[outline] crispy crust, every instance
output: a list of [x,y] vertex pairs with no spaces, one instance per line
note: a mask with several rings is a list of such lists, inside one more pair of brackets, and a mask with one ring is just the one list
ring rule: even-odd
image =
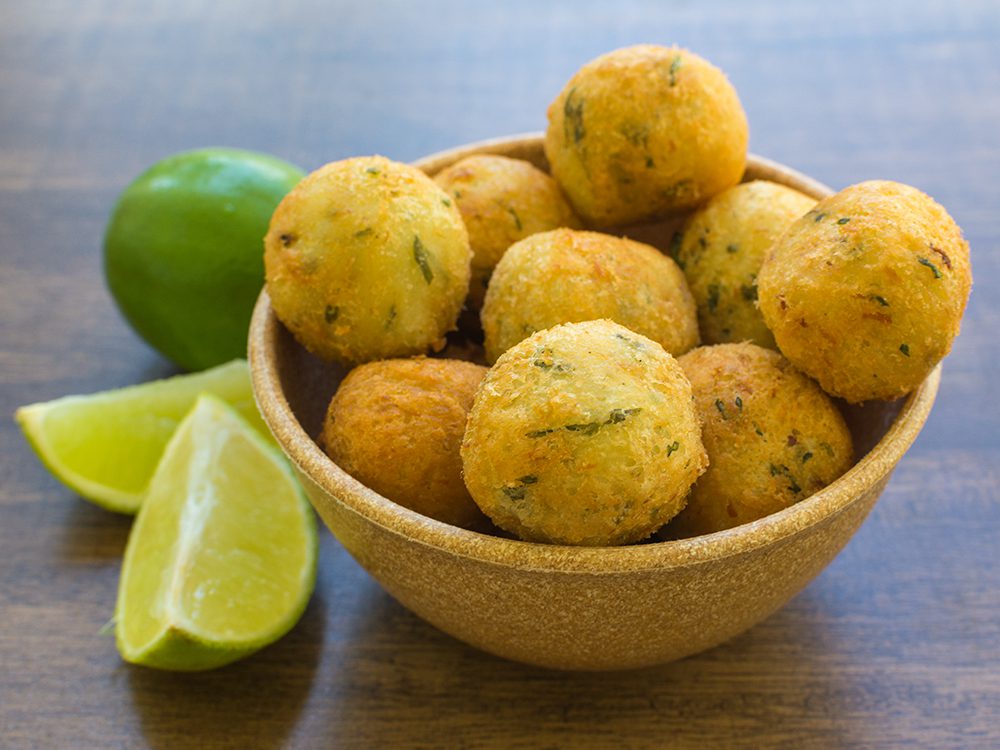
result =
[[971,286],[969,251],[957,225],[940,205],[915,188],[889,181],[871,181],[852,186],[820,202],[807,215],[794,222],[769,251],[758,278],[760,309],[782,352],[798,367],[819,381],[824,390],[852,402],[900,397],[916,387],[948,352],[958,331]]
[[598,546],[631,543],[645,538],[679,511],[690,486],[707,465],[689,384],[676,361],[654,342],[609,320],[562,325],[537,333],[506,352],[486,376],[475,398],[462,447],[465,483],[476,502],[495,524],[527,540],[565,544]]
[[481,308],[489,280],[495,266],[511,244],[533,234],[562,227],[580,228],[582,224],[553,178],[527,161],[495,155],[478,154],[461,160],[436,175],[434,179],[454,200],[460,211],[468,232],[473,253],[468,308],[475,312]]
[[440,521],[464,527],[480,527],[483,518],[462,482],[459,450],[469,409],[487,368],[464,361],[420,358],[376,361],[354,368],[341,383],[328,408],[320,441],[328,455],[351,475],[392,501]]
[[702,433],[710,464],[692,490],[686,507],[664,531],[668,536],[683,537],[711,533],[749,522],[801,501],[836,479],[851,466],[853,455],[852,440],[845,421],[829,397],[810,379],[797,370],[780,353],[748,343],[700,347],[678,359],[691,384],[703,429]]
[[458,210],[445,193],[419,169],[376,156],[355,158],[331,163],[310,174],[286,196],[274,213],[265,240],[265,272],[267,287],[275,313],[306,348],[327,360],[352,363],[422,352],[442,344],[445,332],[453,329],[468,289],[470,252],[467,233]]
[[736,92],[723,73],[702,58],[686,50],[652,45],[640,45],[612,51],[582,66],[549,107],[545,149],[553,175],[566,192],[576,211],[590,224],[600,226],[629,224],[692,208],[722,190],[738,183],[744,171],[748,138],[747,120]]
[[697,345],[699,340],[695,303],[682,273],[676,263],[652,247],[635,241],[595,232],[561,229],[534,235],[513,245],[501,260],[494,273],[482,312],[487,360],[493,362],[505,351],[530,334],[561,323],[608,318],[656,341],[671,354],[678,355]]
[[777,348],[774,339],[757,307],[757,277],[766,252],[791,223],[816,205],[816,200],[791,188],[768,181],[756,180],[730,188],[715,196],[703,207],[690,216],[672,244],[675,259],[683,269],[698,308],[699,327],[705,344],[747,341],[769,348]]

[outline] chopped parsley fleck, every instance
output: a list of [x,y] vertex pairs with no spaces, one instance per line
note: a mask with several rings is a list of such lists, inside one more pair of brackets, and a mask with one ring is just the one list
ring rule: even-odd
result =
[[716,399],[714,403],[715,407],[719,412],[723,420],[727,420],[728,418],[725,408],[725,403],[720,399]]
[[534,475],[525,475],[518,478],[518,482],[525,485],[537,483],[538,477]]
[[445,197],[441,199],[442,204],[446,206],[447,207],[451,207],[452,203],[452,202],[449,198]]
[[429,284],[432,282],[434,275],[430,266],[426,249],[419,237],[415,235],[413,245],[413,252],[414,258],[420,269],[425,280]]
[[666,198],[673,198],[678,195],[689,191],[691,186],[691,180],[686,178],[661,190],[661,195]]
[[638,409],[626,409],[616,408],[611,411],[608,419],[605,424],[615,424],[624,421],[628,415],[640,410]]
[[671,63],[669,70],[669,85],[672,87],[676,86],[677,81],[676,76],[682,64],[682,59],[680,55],[675,55]]
[[726,250],[728,254],[734,254],[738,252],[739,248],[737,244],[732,243],[727,245]]
[[508,206],[506,209],[513,219],[514,220],[517,231],[521,231],[523,229],[521,220],[516,210],[512,207]]
[[753,283],[749,285],[740,285],[741,293],[744,300],[749,301],[756,301],[758,298],[758,289],[757,284]]
[[814,217],[814,222],[819,222],[824,219],[827,215],[826,213],[822,212],[817,212]]
[[526,437],[531,438],[539,438],[555,432],[555,428],[550,428],[548,429],[544,429],[531,431],[526,433]]
[[354,238],[362,238],[371,235],[374,231],[372,227],[367,227],[354,233]]
[[720,288],[718,284],[710,284],[708,288],[707,307],[710,312],[715,312],[718,305],[720,292]]
[[813,453],[808,451],[803,454],[801,459],[802,463],[805,463],[813,457]]
[[679,441],[674,440],[671,444],[667,446],[667,457],[669,458],[672,454],[672,453],[677,451],[680,447]]
[[645,164],[646,168],[650,168],[650,169],[655,167],[655,163],[652,157],[647,155]]
[[797,494],[801,492],[801,488],[798,484],[788,467],[783,464],[779,466],[774,464],[770,464],[769,468],[771,476],[784,476],[789,482],[788,488],[792,493]]
[[531,364],[536,367],[544,371],[552,370],[557,373],[567,372],[573,370],[572,366],[566,363],[556,362],[554,359],[552,350],[548,347],[541,346],[536,348]]
[[844,225],[850,222],[850,217],[843,217],[837,221],[838,226],[839,225]]
[[377,175],[381,172],[380,171],[377,167],[372,166],[365,169],[366,173],[373,175]]
[[327,305],[324,311],[324,319],[327,324],[331,324],[337,320],[340,310],[338,306]]
[[[584,102],[576,96],[576,89],[572,88],[569,92],[564,103],[564,130],[568,141],[571,138],[573,142],[578,144],[586,135],[583,119],[583,114]],[[573,101],[575,97],[578,101]]]
[[890,306],[888,301],[883,297],[879,295],[870,295],[868,298],[876,302],[880,305],[884,307]]
[[918,260],[919,263],[931,269],[934,275],[934,279],[942,279],[942,274],[940,271],[931,261],[924,257],[919,257]]
[[648,144],[649,130],[647,125],[635,123],[626,123],[621,129],[621,133],[632,145],[646,148]]
[[737,407],[741,412],[743,408],[743,402],[740,396],[736,396],[734,402]]
[[899,347],[899,351],[905,356],[910,357],[910,352],[908,344],[902,343]]
[[395,304],[390,307],[384,326],[384,330],[388,330],[392,325],[397,315],[397,310]]
[[550,428],[532,431],[524,434],[529,438],[540,438],[562,429],[570,432],[581,433],[586,436],[592,436],[602,427],[623,422],[629,416],[637,414],[642,411],[641,407],[633,408],[617,408],[610,411],[608,419],[603,422],[596,421],[585,423],[577,423],[566,425],[560,428]]
[[763,432],[760,428],[756,421],[753,421],[752,424],[755,430],[755,433],[759,436],[763,436]]
[[502,493],[512,500],[520,500],[524,499],[526,491],[524,486],[515,486],[511,487],[502,487]]
[[294,234],[288,233],[282,233],[279,238],[283,246],[288,247],[295,241],[296,237]]
[[640,341],[624,335],[620,333],[615,333],[614,336],[625,344],[630,348],[637,351],[644,351],[645,349],[644,345]]

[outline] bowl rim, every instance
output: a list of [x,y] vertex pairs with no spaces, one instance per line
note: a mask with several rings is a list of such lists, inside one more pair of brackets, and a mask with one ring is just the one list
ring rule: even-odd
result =
[[[888,476],[916,438],[932,408],[940,383],[941,363],[934,368],[917,389],[910,393],[880,441],[842,476],[817,493],[785,509],[755,521],[712,534],[683,539],[614,547],[580,547],[535,543],[495,536],[459,528],[427,517],[399,505],[363,485],[329,459],[299,423],[283,393],[273,348],[283,328],[271,308],[266,288],[257,299],[249,329],[248,353],[254,397],[266,423],[284,452],[305,477],[352,512],[389,533],[400,536],[413,543],[486,564],[532,571],[603,575],[681,568],[743,554],[792,538],[844,511]],[[482,141],[431,154],[413,164],[432,174],[446,164],[473,153],[505,153],[537,146],[543,138],[539,132]],[[771,173],[792,186],[818,198],[833,193],[830,188],[779,163],[749,153],[746,165],[758,172]]]

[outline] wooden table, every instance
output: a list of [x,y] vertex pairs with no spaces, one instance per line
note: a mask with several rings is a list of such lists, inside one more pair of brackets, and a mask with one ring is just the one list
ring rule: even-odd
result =
[[117,193],[148,164],[176,150],[214,144],[266,150],[310,168],[344,156],[377,152],[405,161],[462,142],[543,128],[545,108],[577,66],[601,52],[638,41],[679,42],[727,70],[749,113],[753,149],[837,187],[880,176],[926,189],[949,209],[971,242],[976,285],[933,415],[867,523],[828,570],[778,614],[724,646],[681,662],[627,674],[574,674],[540,670],[493,658],[448,638],[394,603],[325,532],[316,593],[300,624],[281,642],[244,662],[211,674],[178,675],[125,666],[100,629],[112,614],[120,561],[131,519],[101,511],[62,487],[40,465],[9,418],[0,427],[0,746],[17,748],[480,747],[1000,747],[1000,399],[997,394],[1000,253],[1000,7],[994,2],[692,3],[405,3],[6,1],[0,7],[0,409],[7,415],[23,403],[139,382],[173,371],[122,322],[103,284],[100,247],[104,223]]

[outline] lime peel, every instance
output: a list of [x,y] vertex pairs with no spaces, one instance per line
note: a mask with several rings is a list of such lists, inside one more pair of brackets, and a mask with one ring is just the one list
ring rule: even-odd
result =
[[135,513],[163,450],[179,422],[190,409],[201,392],[214,394],[236,408],[264,436],[271,438],[254,402],[248,368],[245,360],[236,360],[205,371],[88,395],[66,397],[22,407],[14,414],[32,448],[52,474],[69,488],[104,508],[121,513]]
[[117,648],[126,661],[152,667],[184,671],[211,669],[237,660],[280,638],[299,620],[314,587],[317,549],[315,516],[284,457],[231,408],[211,395],[203,395],[176,430],[149,485],[149,493],[137,517],[126,548],[115,616]]

